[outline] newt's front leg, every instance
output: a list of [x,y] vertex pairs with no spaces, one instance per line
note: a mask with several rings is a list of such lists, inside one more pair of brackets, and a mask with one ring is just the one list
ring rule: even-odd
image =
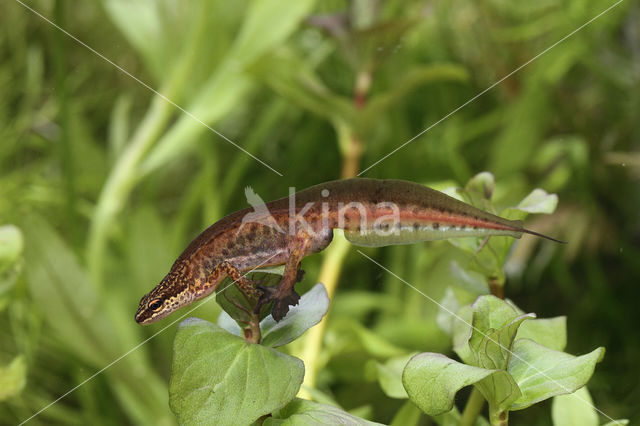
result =
[[256,282],[249,279],[234,265],[227,261],[223,261],[215,267],[208,277],[205,286],[210,287],[216,287],[220,284],[218,284],[225,275],[232,279],[235,284],[246,294],[252,296],[257,294],[256,285],[255,287]]
[[259,286],[257,287],[262,293],[254,310],[255,313],[259,313],[262,306],[272,301],[274,302],[271,313],[277,323],[286,315],[289,310],[289,306],[297,305],[300,297],[295,291],[294,287],[296,282],[300,281],[304,272],[299,269],[301,260],[305,255],[311,239],[306,233],[296,237],[292,251],[286,263],[283,275],[279,283],[276,287],[267,287]]

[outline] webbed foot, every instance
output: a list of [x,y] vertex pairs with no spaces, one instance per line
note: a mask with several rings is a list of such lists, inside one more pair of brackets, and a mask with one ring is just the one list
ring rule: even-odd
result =
[[289,306],[297,305],[300,297],[293,288],[286,294],[281,294],[278,287],[268,287],[258,286],[257,289],[262,293],[254,310],[254,314],[259,314],[262,307],[272,301],[274,302],[272,308],[271,313],[275,321],[278,322],[283,319],[289,310]]

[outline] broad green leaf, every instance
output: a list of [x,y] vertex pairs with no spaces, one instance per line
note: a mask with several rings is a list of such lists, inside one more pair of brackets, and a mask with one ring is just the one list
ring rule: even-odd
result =
[[377,374],[378,381],[382,389],[386,395],[392,398],[398,398],[402,399],[409,398],[402,383],[402,377],[403,371],[409,361],[416,353],[412,353],[404,356],[392,358],[383,363],[376,362]]
[[545,319],[534,319],[524,322],[517,331],[516,339],[528,338],[540,344],[549,348],[561,351],[566,347],[567,338],[566,325],[566,317],[562,316],[558,317]]
[[27,367],[23,356],[17,356],[6,366],[0,366],[0,401],[2,401],[19,394],[26,384],[26,373]]
[[380,424],[365,420],[348,413],[337,407],[297,398],[282,409],[275,413],[264,421],[263,425],[267,426],[276,425],[296,426],[298,425],[303,426],[315,424],[320,425],[378,425]]
[[248,424],[265,415],[281,408],[295,397],[301,385],[304,374],[302,361],[267,347],[250,343],[227,332],[213,323],[190,317],[180,324],[176,333],[169,394],[171,407],[181,424]]
[[552,417],[554,426],[598,426],[599,422],[598,415],[594,407],[592,399],[585,385],[573,393],[554,397],[552,404]]
[[604,355],[604,348],[598,348],[587,354],[578,357],[548,348],[528,339],[517,339],[512,349],[514,354],[511,358],[508,370],[517,383],[521,390],[522,396],[512,404],[511,410],[516,410],[525,408],[535,403],[557,395],[572,393],[586,384],[594,372],[595,364],[601,360]]
[[615,420],[608,422],[602,426],[625,426],[629,424],[631,422],[627,419],[617,419],[619,420]]
[[549,214],[554,212],[558,203],[558,198],[556,194],[549,194],[545,191],[541,189],[535,189],[513,209],[520,210],[529,213],[544,213]]
[[292,306],[286,316],[277,324],[271,315],[267,316],[260,324],[262,335],[262,344],[266,346],[276,347],[284,345],[296,339],[300,336],[307,330],[320,322],[323,316],[327,313],[329,306],[329,297],[323,284],[318,283],[310,290],[301,296],[298,305]]
[[418,407],[428,414],[434,416],[448,412],[453,408],[455,395],[461,388],[473,384],[494,374],[496,371],[461,364],[441,354],[435,353],[421,353],[411,359],[404,370],[402,380],[409,397]]

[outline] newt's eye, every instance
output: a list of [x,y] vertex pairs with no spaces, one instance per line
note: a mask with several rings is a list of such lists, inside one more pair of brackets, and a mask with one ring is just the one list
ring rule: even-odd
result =
[[160,299],[155,299],[151,301],[150,301],[148,305],[148,308],[155,312],[157,312],[162,306],[162,300]]

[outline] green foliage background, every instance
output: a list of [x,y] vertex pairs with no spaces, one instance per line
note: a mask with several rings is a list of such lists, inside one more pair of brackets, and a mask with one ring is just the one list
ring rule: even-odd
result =
[[[271,0],[243,1],[103,0],[95,2],[35,0],[27,4],[284,175],[279,176],[16,2],[3,1],[0,17],[0,225],[15,224],[21,232],[2,233],[0,255],[13,250],[0,264],[0,364],[17,377],[0,406],[0,423],[15,423],[27,418],[170,323],[171,319],[143,329],[132,320],[140,297],[158,282],[187,243],[210,223],[246,205],[243,189],[249,185],[265,200],[285,196],[289,186],[301,188],[363,170],[614,3],[579,0],[549,1],[299,1]],[[608,352],[589,385],[595,404],[611,417],[639,421],[637,284],[640,280],[640,190],[640,126],[640,6],[627,0],[365,173],[367,177],[408,179],[441,188],[462,184],[484,169],[496,175],[495,204],[507,208],[537,187],[559,194],[560,203],[555,215],[531,218],[529,227],[570,241],[566,247],[527,237],[518,243],[507,264],[507,296],[538,317],[568,316],[568,353],[584,353],[603,345]],[[438,326],[436,306],[352,250],[333,266],[339,284],[316,365],[316,391],[310,391],[319,402],[333,402],[364,418],[388,423],[404,401],[387,397],[379,384],[379,362],[412,350],[450,353],[449,338]],[[35,418],[34,424],[174,424],[167,395],[173,325]],[[445,242],[370,250],[366,253],[438,301],[460,278],[451,262],[466,266],[471,258]],[[549,424],[550,401],[511,415],[515,424]],[[312,287],[327,256],[306,258],[303,291]],[[220,309],[211,302],[193,314],[215,322]],[[285,350],[301,354],[304,338]],[[455,295],[466,304],[473,298],[458,288]]]

